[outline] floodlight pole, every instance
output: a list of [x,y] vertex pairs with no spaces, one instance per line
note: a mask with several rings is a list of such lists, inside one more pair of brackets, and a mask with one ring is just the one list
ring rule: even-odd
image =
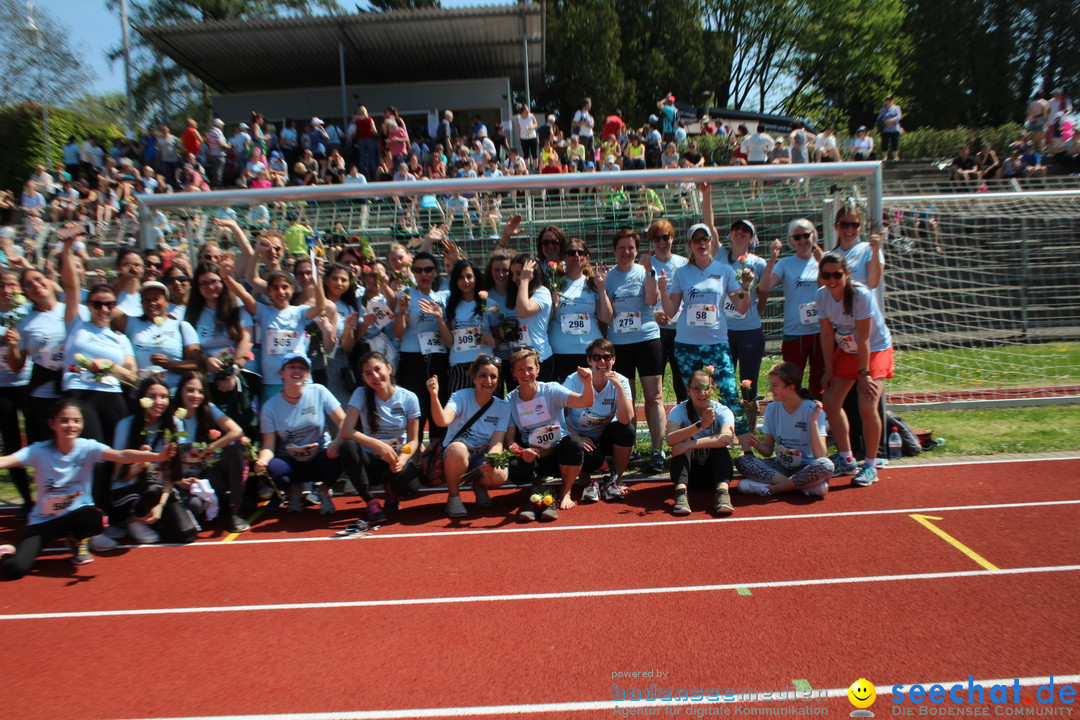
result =
[[[44,72],[44,66],[39,57],[38,70],[39,89],[41,97],[44,150],[43,164],[47,173],[49,171],[51,152],[51,144],[49,126],[49,120],[48,99],[46,95],[46,88]],[[27,29],[36,34],[39,55],[44,53],[42,31],[36,26],[33,18],[34,4],[28,0],[27,5]]]
[[131,79],[130,49],[129,26],[127,12],[127,0],[120,0],[123,40],[125,78],[125,103],[127,132],[129,141],[134,139],[134,133],[131,91],[132,84]]
[[523,59],[525,98],[526,105],[532,109],[529,69],[528,36],[527,22],[525,10],[525,1],[521,0],[520,5],[521,9],[522,31]]

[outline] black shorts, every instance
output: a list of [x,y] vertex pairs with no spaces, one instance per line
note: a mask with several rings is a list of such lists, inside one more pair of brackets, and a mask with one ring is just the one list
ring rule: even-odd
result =
[[639,377],[646,377],[663,375],[664,369],[664,358],[662,342],[660,338],[635,343],[615,346],[616,358],[614,366],[615,371],[625,376],[632,382],[634,378],[635,370]]

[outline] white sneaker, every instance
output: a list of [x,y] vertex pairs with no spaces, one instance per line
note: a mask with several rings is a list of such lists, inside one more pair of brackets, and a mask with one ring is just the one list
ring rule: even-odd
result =
[[315,492],[319,499],[320,509],[320,514],[326,515],[333,514],[336,510],[332,497],[332,490],[323,483],[320,483],[315,486]]
[[827,481],[810,488],[803,489],[803,495],[810,497],[826,498],[829,489]]
[[741,493],[762,496],[770,496],[770,486],[763,482],[751,480],[744,478],[738,482],[737,488]]
[[153,544],[159,542],[160,538],[159,534],[144,522],[136,520],[131,520],[128,524],[128,533],[135,542],[142,544]]
[[467,511],[459,495],[448,499],[446,503],[446,511],[448,516],[452,518],[462,518],[467,516]]
[[88,539],[90,549],[94,552],[100,553],[114,549],[119,545],[118,541],[110,537],[104,532]]
[[887,458],[879,457],[875,459],[875,468],[879,469],[887,467],[889,461]]

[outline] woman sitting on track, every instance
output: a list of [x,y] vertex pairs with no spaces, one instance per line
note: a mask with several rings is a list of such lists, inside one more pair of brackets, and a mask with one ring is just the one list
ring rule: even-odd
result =
[[[566,431],[565,407],[586,408],[592,406],[594,393],[590,368],[578,368],[577,372],[583,382],[583,392],[575,393],[559,383],[538,381],[541,365],[538,351],[531,349],[520,349],[510,357],[511,371],[519,386],[506,398],[510,404],[511,422],[507,429],[506,442],[512,443],[519,430],[526,448],[521,456],[512,460],[509,469],[510,480],[517,485],[534,484],[534,493],[541,489],[534,475],[559,473],[563,483],[554,502],[546,505],[540,513],[540,520],[551,521],[558,518],[558,510],[575,507],[569,493],[580,471],[583,459],[583,448],[580,438]],[[518,521],[529,522],[537,519],[536,507],[530,501],[518,514]]]
[[468,513],[460,497],[460,486],[466,473],[480,473],[472,481],[477,507],[483,508],[492,505],[487,489],[501,487],[507,480],[506,468],[496,469],[485,462],[485,454],[501,452],[510,414],[508,402],[494,396],[500,381],[500,360],[485,353],[477,357],[470,365],[468,371],[475,387],[453,392],[444,409],[438,398],[439,384],[437,377],[431,377],[427,384],[431,402],[432,420],[437,425],[448,428],[444,441],[444,470],[448,493],[446,512],[451,517],[465,517]]
[[801,387],[802,369],[793,363],[785,362],[774,365],[769,372],[769,388],[774,400],[766,406],[764,415],[763,438],[751,437],[751,446],[765,457],[775,454],[774,459],[760,459],[748,452],[736,459],[735,464],[744,477],[737,486],[740,492],[764,496],[773,495],[787,491],[800,490],[807,496],[824,498],[828,491],[828,480],[832,477],[833,464],[827,455],[825,423],[822,404],[812,398],[808,390]]
[[[587,362],[592,371],[593,403],[589,408],[569,408],[566,413],[569,431],[581,438],[584,450],[582,473],[587,476],[599,469],[605,461],[605,456],[612,456],[610,472],[602,487],[595,481],[589,480],[582,495],[581,502],[597,502],[601,499],[613,501],[623,500],[624,492],[621,483],[636,439],[634,411],[628,379],[613,370],[616,359],[615,346],[607,340],[600,338],[591,342],[586,349]],[[576,373],[568,376],[563,384],[573,392],[582,392],[584,380]]]
[[816,304],[821,325],[821,342],[825,365],[823,377],[825,411],[839,451],[838,464],[853,464],[848,420],[843,408],[844,399],[853,386],[857,385],[859,393],[859,410],[863,425],[865,463],[852,480],[855,485],[866,487],[878,480],[875,461],[882,432],[882,422],[878,409],[886,379],[893,376],[894,365],[892,339],[872,291],[862,284],[853,282],[847,260],[839,252],[830,252],[823,257],[820,264],[820,275],[823,285],[817,292]]
[[305,482],[316,483],[315,491],[320,501],[320,513],[329,514],[335,511],[330,486],[338,476],[337,464],[331,460],[337,456],[338,447],[329,452],[330,441],[327,419],[340,428],[345,419],[345,414],[337,400],[324,386],[310,383],[310,360],[305,354],[294,353],[283,356],[279,375],[282,381],[281,391],[263,405],[260,416],[262,447],[253,466],[254,474],[268,473],[275,486],[286,485],[289,493],[288,512],[303,511],[302,487]]
[[[395,384],[392,365],[382,353],[370,352],[358,359],[363,385],[355,390],[349,402],[335,445],[354,438],[362,448],[360,455],[365,492],[369,486],[385,485],[387,510],[397,510],[397,497],[410,498],[418,494],[420,487],[419,469],[413,460],[419,447],[421,409],[419,400],[413,392]],[[367,507],[369,524],[386,522],[386,514],[377,500],[369,499]]]
[[79,565],[92,562],[86,539],[102,532],[105,524],[103,512],[92,504],[92,479],[96,463],[104,461],[124,464],[167,461],[176,451],[172,445],[165,445],[160,452],[136,450],[114,450],[99,442],[79,437],[83,427],[83,415],[78,404],[67,399],[56,402],[48,416],[48,425],[55,439],[36,443],[0,458],[0,470],[29,466],[34,468],[37,502],[29,516],[27,530],[18,548],[11,545],[0,545],[0,575],[9,580],[19,579],[29,571],[40,551],[55,538],[66,538],[73,554],[72,563]]
[[730,515],[734,510],[730,502],[729,485],[732,475],[732,464],[728,448],[736,442],[735,417],[731,410],[715,399],[714,369],[702,368],[691,373],[687,379],[688,399],[672,408],[668,416],[666,441],[672,452],[671,475],[675,488],[673,515],[687,515],[691,513],[687,492],[689,483],[714,486],[714,512],[719,515]]

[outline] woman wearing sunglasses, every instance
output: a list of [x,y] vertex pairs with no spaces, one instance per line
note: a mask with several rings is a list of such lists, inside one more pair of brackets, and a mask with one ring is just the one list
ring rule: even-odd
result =
[[[602,498],[609,501],[622,501],[624,496],[621,480],[628,465],[636,437],[634,411],[629,380],[613,370],[616,359],[615,345],[600,337],[589,344],[587,350],[588,365],[592,371],[593,404],[586,408],[566,408],[568,431],[580,437],[584,450],[582,473],[587,477],[601,467],[607,457],[611,457],[610,472],[602,484],[590,479],[582,495],[581,502],[597,502]],[[567,377],[563,383],[571,392],[580,393],[584,388],[584,380],[575,372]]]
[[820,337],[819,315],[815,302],[818,285],[818,262],[823,253],[817,242],[817,233],[812,221],[799,218],[788,225],[788,242],[796,255],[780,258],[783,242],[776,238],[770,246],[771,256],[763,272],[760,292],[766,295],[777,285],[782,285],[784,300],[782,355],[784,361],[792,363],[804,372],[809,362],[808,387],[812,399],[820,399],[822,394],[821,380],[824,367]]
[[605,291],[606,270],[600,264],[595,270],[589,261],[589,251],[584,240],[580,238],[568,239],[565,254],[566,274],[549,327],[549,340],[553,351],[554,378],[562,378],[575,372],[576,368],[584,365],[587,345],[602,337],[599,322],[610,322],[612,315],[610,302]]
[[[658,277],[662,276],[673,277],[676,271],[688,263],[687,257],[672,253],[672,244],[675,237],[675,228],[668,219],[661,219],[652,223],[647,232],[647,237],[652,247],[652,266]],[[676,333],[676,322],[664,312],[661,298],[653,308],[653,314],[660,328],[660,335],[663,354],[663,361],[661,365],[661,375],[666,365],[670,365],[672,372],[672,386],[678,402],[686,400],[686,389],[674,355],[674,345]]]
[[[62,390],[65,398],[79,402],[83,408],[83,435],[89,439],[109,443],[114,428],[127,413],[121,383],[134,384],[137,380],[134,350],[128,338],[110,328],[110,320],[116,305],[116,295],[108,285],[96,285],[90,289],[87,301],[90,311],[90,321],[81,319],[80,287],[72,250],[73,243],[83,232],[81,225],[69,224],[58,233],[62,244],[62,279],[66,297],[64,318],[68,332],[64,350]],[[110,469],[103,465],[95,469],[94,500],[103,507],[107,499]]]
[[893,376],[894,365],[892,339],[872,291],[864,285],[853,280],[850,268],[842,253],[833,251],[825,255],[820,262],[821,287],[817,291],[816,300],[821,326],[821,342],[825,363],[823,379],[825,411],[839,452],[838,466],[854,466],[848,418],[843,407],[845,397],[854,386],[858,388],[858,407],[862,422],[865,462],[855,475],[853,483],[863,488],[877,481],[876,458],[882,432],[882,422],[878,407],[887,379]]
[[[393,333],[401,342],[396,376],[400,379],[401,386],[419,398],[421,416],[419,434],[423,436],[425,423],[430,421],[431,411],[425,386],[426,380],[433,375],[445,376],[449,368],[448,349],[443,335],[452,335],[446,321],[445,312],[450,291],[434,289],[438,274],[436,259],[430,252],[420,251],[414,256],[411,270],[415,279],[415,289],[405,288],[397,297]],[[446,430],[430,422],[429,433],[432,440],[444,438]],[[448,389],[443,389],[443,403],[448,399]]]
[[178,320],[184,320],[186,314],[188,299],[191,288],[191,271],[186,261],[174,258],[165,272],[162,279],[169,292],[169,301],[168,314]]
[[492,355],[480,354],[468,367],[468,376],[472,379],[473,387],[459,390],[451,395],[445,407],[439,402],[439,380],[433,376],[427,382],[434,424],[448,428],[444,441],[444,469],[448,494],[446,506],[447,515],[454,518],[467,517],[467,511],[460,497],[460,487],[466,474],[473,475],[472,484],[478,509],[492,505],[488,490],[499,487],[507,481],[507,469],[497,469],[485,462],[485,454],[502,452],[505,432],[510,416],[509,403],[494,395],[500,384],[500,361]]

